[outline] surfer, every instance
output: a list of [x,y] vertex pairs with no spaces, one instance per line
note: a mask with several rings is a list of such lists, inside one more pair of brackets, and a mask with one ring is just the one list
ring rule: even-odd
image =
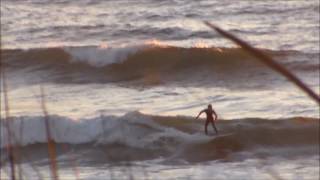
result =
[[[197,120],[202,113],[206,113],[205,131],[205,134],[208,135],[207,128],[208,124],[211,122],[214,129],[217,135],[218,133],[217,129],[214,122],[215,121],[216,121],[218,117],[216,113],[213,109],[211,104],[209,104],[207,109],[205,109],[201,111],[200,112],[196,118]],[[214,114],[214,118],[213,116]]]

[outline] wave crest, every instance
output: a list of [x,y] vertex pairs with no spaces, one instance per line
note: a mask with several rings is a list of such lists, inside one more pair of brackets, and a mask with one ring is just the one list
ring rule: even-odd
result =
[[[87,78],[86,81],[105,82],[113,82],[133,80],[142,80],[147,83],[160,83],[163,81],[173,81],[181,79],[193,79],[197,81],[201,80],[206,77],[214,78],[227,80],[228,79],[237,80],[241,79],[250,80],[251,77],[271,75],[270,70],[261,64],[241,49],[237,48],[194,47],[192,48],[186,48],[171,46],[160,44],[145,44],[132,46],[103,48],[97,47],[73,47],[40,49],[33,49],[25,51],[19,50],[6,50],[2,52],[5,62],[9,64],[9,67],[18,68],[30,68],[34,71],[56,72],[54,75],[59,74],[58,79],[68,79],[67,83],[73,83],[73,79]],[[313,64],[294,61],[296,62],[286,62],[286,64],[292,64],[293,68],[303,70],[301,71],[318,69],[318,66]],[[294,56],[299,52],[285,51],[280,51],[262,50],[267,54],[278,57],[285,57],[290,54]],[[65,78],[70,76],[72,78]]]
[[[89,143],[104,144],[119,144],[131,147],[142,148],[165,148],[174,146],[185,143],[190,144],[204,143],[209,144],[222,145],[231,142],[238,144],[242,147],[252,147],[260,145],[267,146],[285,146],[309,144],[310,145],[316,145],[319,141],[319,119],[302,118],[282,119],[275,120],[253,119],[231,120],[220,120],[217,125],[219,130],[222,134],[230,134],[230,136],[214,138],[203,135],[202,122],[195,121],[190,117],[173,117],[153,116],[142,114],[138,112],[131,112],[122,116],[102,116],[90,119],[83,119],[75,120],[67,117],[63,117],[55,115],[50,116],[50,124],[53,140],[58,143],[81,144]],[[16,140],[14,144],[18,144],[22,146],[38,143],[46,143],[46,136],[44,118],[40,116],[14,117],[11,122],[13,127],[10,134]],[[1,121],[1,148],[6,147],[8,132],[2,119]]]

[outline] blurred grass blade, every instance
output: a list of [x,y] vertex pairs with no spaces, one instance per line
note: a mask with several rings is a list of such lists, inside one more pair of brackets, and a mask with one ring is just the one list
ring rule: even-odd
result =
[[15,180],[15,159],[14,148],[12,144],[12,130],[10,118],[10,110],[8,96],[8,90],[6,78],[5,69],[2,63],[1,64],[0,68],[1,72],[2,82],[4,101],[5,115],[4,123],[6,127],[7,133],[7,143],[6,147],[10,164],[11,175],[11,179]]
[[285,67],[278,63],[269,56],[257,49],[235,36],[230,33],[225,31],[218,27],[206,21],[204,23],[209,27],[217,32],[226,38],[232,41],[241,47],[255,57],[271,68],[284,76],[290,81],[294,83],[296,85],[318,104],[320,105],[320,97],[303,82],[297,77],[287,69]]
[[44,91],[42,86],[40,86],[41,96],[41,106],[44,114],[46,131],[47,138],[48,144],[48,151],[50,160],[50,164],[52,176],[53,179],[57,180],[59,179],[57,167],[56,158],[56,150],[55,143],[52,139],[50,131],[50,127],[49,118],[48,112],[45,105],[46,104],[45,102]]

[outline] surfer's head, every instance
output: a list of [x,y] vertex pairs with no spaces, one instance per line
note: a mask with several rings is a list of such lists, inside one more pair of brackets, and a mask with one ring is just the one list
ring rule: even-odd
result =
[[210,103],[208,106],[208,109],[212,109],[212,105]]

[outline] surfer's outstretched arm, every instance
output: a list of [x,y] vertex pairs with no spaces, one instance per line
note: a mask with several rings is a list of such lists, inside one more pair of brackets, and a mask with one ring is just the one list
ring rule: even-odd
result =
[[205,110],[202,110],[202,112],[201,110],[196,118],[197,120],[201,114],[205,112]]

